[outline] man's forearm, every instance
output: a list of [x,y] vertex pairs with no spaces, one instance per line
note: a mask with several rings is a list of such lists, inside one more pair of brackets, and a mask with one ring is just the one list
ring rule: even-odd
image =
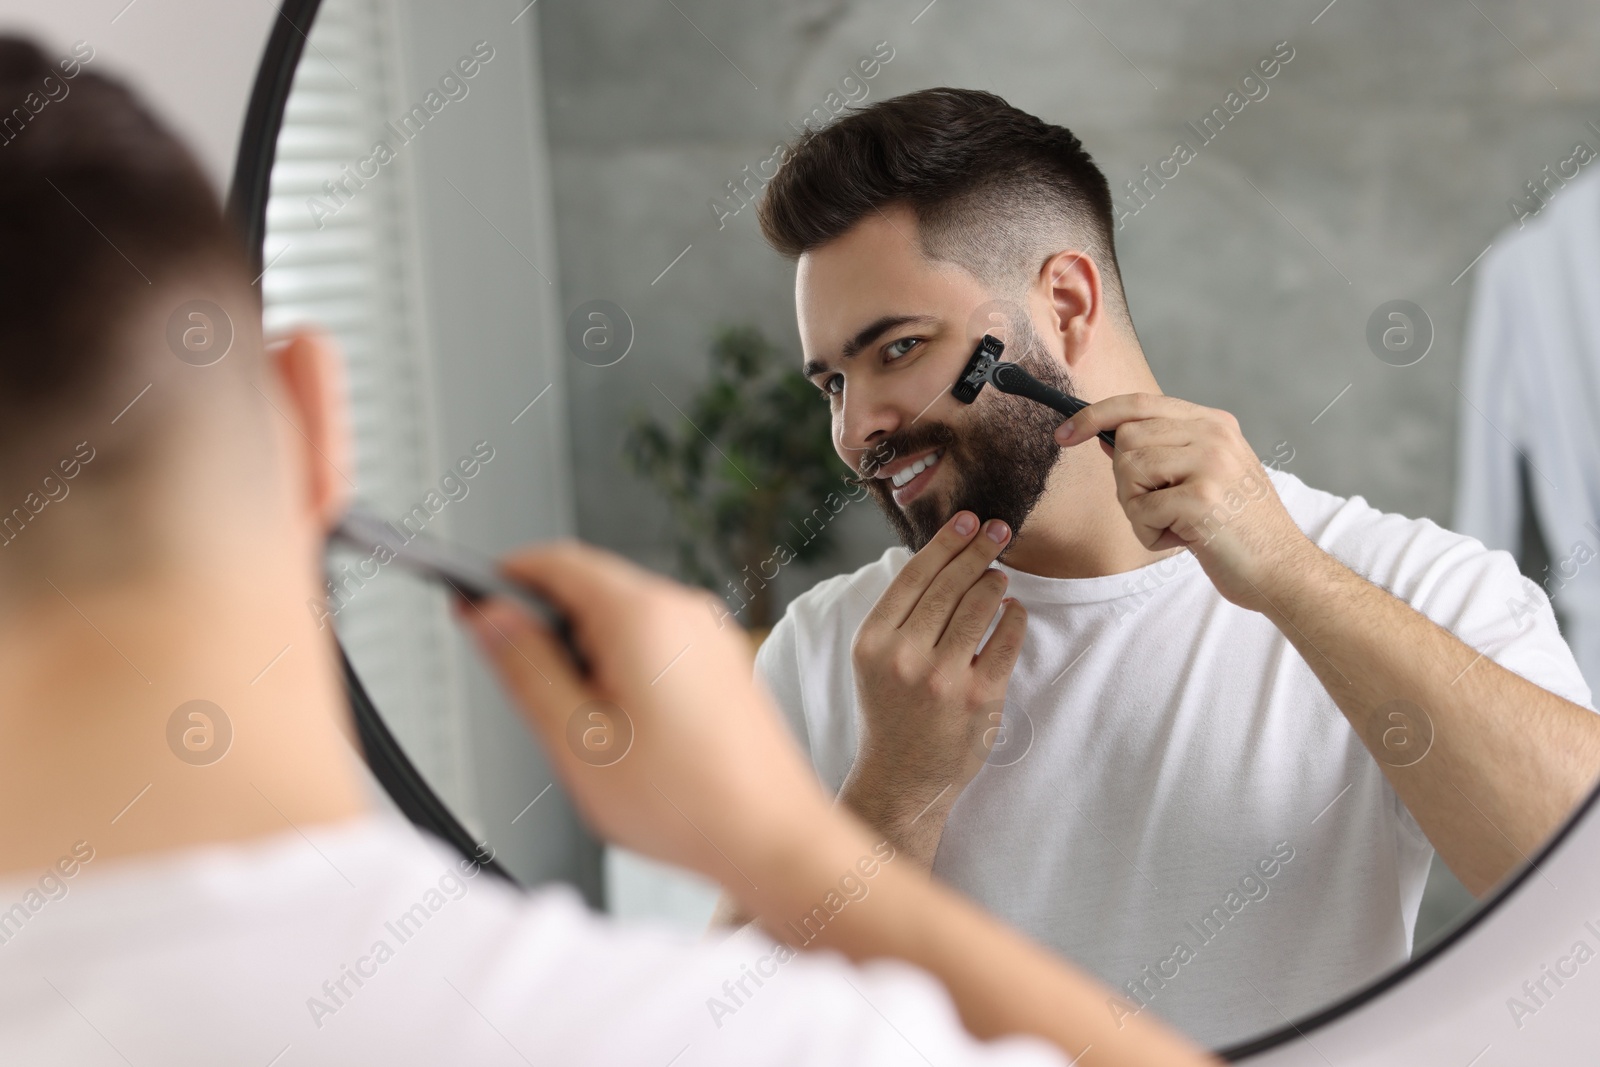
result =
[[1592,786],[1600,765],[1600,716],[1530,682],[1473,649],[1398,598],[1360,576],[1308,541],[1307,548],[1271,589],[1262,589],[1266,614],[1296,647],[1377,759],[1398,794],[1453,872],[1474,893],[1484,892],[1534,853]]
[[[938,978],[949,991],[967,1030],[984,1040],[1009,1034],[1032,1034],[1052,1042],[1072,1061],[1092,1045],[1096,1064],[1174,1067],[1214,1063],[1185,1040],[1155,1021],[1111,1011],[1111,992],[912,868],[880,840],[848,819],[849,827],[778,854],[755,881],[764,888],[735,887],[742,910],[759,918],[763,926],[795,947],[835,949],[856,962],[889,956],[915,964]],[[834,912],[822,904],[848,873],[867,890]],[[872,877],[860,879],[862,858],[875,857]]]
[[[952,786],[923,790],[932,794],[927,800],[911,795],[903,783],[892,786],[880,785],[881,777],[863,773],[859,760],[842,785],[836,804],[847,811],[895,849],[899,862],[925,874],[930,872],[955,791]],[[731,894],[724,893],[717,902],[710,923],[710,929],[744,925],[754,919]]]
[[885,775],[872,772],[859,758],[840,788],[837,802],[896,847],[899,853],[922,871],[931,870],[949,812],[959,792],[953,784],[917,786],[904,782],[885,782]]

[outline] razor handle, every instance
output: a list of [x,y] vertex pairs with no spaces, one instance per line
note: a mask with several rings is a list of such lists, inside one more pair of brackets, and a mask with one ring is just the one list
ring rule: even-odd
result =
[[[1084,401],[1040,382],[1015,363],[1000,363],[992,372],[992,382],[1001,392],[1024,397],[1045,405],[1069,418],[1090,405]],[[1103,430],[1096,435],[1114,448],[1116,443],[1113,430]]]

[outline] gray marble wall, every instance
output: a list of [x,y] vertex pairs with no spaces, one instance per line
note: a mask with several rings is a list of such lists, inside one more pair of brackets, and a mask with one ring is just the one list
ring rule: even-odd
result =
[[[626,359],[603,369],[572,360],[568,380],[579,528],[583,537],[670,570],[668,509],[621,461],[618,442],[629,411],[641,405],[667,417],[703,380],[715,323],[755,321],[800,358],[793,316],[793,268],[763,244],[751,208],[727,218],[726,183],[757,167],[881,40],[894,52],[876,77],[843,89],[870,102],[934,84],[985,88],[1080,135],[1129,210],[1117,243],[1138,332],[1165,392],[1235,412],[1260,456],[1287,442],[1294,455],[1284,466],[1312,485],[1448,524],[1452,496],[1457,374],[1475,259],[1515,219],[1508,200],[1530,204],[1523,184],[1570,157],[1577,141],[1600,149],[1600,21],[1578,0],[1377,3],[1367,0],[1184,3],[915,0],[906,3],[554,0],[537,6],[553,159],[563,308],[604,297],[628,310],[638,335]],[[1414,300],[1435,326],[1431,350],[1414,366],[1394,367],[1376,358],[1366,339],[1369,316],[1390,299]],[[846,549],[817,570],[785,569],[778,583],[785,600],[818,578],[874,558],[893,536],[864,500],[838,519]],[[1141,207],[1123,185],[1169,158],[1180,136],[1199,148]],[[1238,111],[1208,144],[1185,126],[1230,101]],[[1294,55],[1267,81],[1240,83],[1283,40]]]

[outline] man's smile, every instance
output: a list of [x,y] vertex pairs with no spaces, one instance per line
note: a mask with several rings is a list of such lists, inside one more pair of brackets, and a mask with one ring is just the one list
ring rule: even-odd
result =
[[913,499],[922,493],[933,478],[945,453],[944,447],[936,447],[907,458],[903,461],[883,468],[876,473],[875,478],[889,481],[893,487],[892,497],[896,504],[903,508]]

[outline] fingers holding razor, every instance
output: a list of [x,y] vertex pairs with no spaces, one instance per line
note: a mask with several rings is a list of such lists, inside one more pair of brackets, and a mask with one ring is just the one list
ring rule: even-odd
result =
[[512,599],[495,597],[458,608],[458,617],[468,625],[541,742],[544,754],[591,828],[617,844],[716,879],[736,894],[755,885],[743,872],[747,863],[830,805],[767,692],[753,676],[749,641],[741,629],[721,626],[712,611],[713,594],[660,578],[609,552],[567,540],[522,549],[500,561],[507,575],[542,591],[569,619],[592,668],[588,678],[576,674],[553,632]]
[[1091,440],[1099,430],[1116,429],[1117,447],[1099,445],[1111,459],[1118,497],[1140,543],[1153,552],[1182,547],[1192,551],[1222,595],[1235,604],[1261,610],[1274,582],[1309,544],[1283,505],[1233,414],[1161,394],[1122,394],[1093,403],[1056,429],[1056,441],[1067,449]]

